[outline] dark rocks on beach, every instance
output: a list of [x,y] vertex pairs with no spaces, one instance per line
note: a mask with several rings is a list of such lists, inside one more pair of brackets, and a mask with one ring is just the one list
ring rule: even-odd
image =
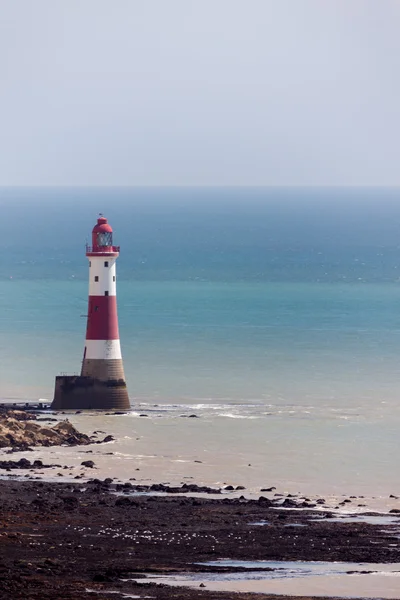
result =
[[273,487],[265,488],[261,488],[260,491],[263,492],[271,492],[277,489],[276,488],[275,486],[271,486]]
[[316,503],[308,502],[304,501],[298,504],[297,505],[298,508],[314,508],[318,505]]
[[185,483],[180,486],[171,486],[163,483],[159,483],[148,485],[137,485],[129,483],[118,483],[115,490],[120,491],[129,492],[130,490],[136,492],[159,492],[167,494],[187,494],[192,493],[215,494],[220,494],[221,490],[218,488],[213,488],[206,486],[202,486],[194,484],[189,484]]
[[[56,598],[89,600],[94,594],[106,598],[117,588],[121,596],[156,596],[160,600],[179,598],[183,600],[199,600],[215,596],[222,600],[232,600],[232,593],[224,592],[208,595],[206,590],[180,589],[161,586],[144,589],[139,577],[148,572],[160,575],[182,571],[195,575],[199,583],[205,581],[200,573],[235,571],[226,567],[204,567],[203,562],[228,557],[234,560],[251,560],[334,561],[359,563],[400,562],[400,547],[389,547],[382,535],[381,526],[363,522],[338,524],[330,518],[313,520],[322,513],[311,509],[300,511],[279,508],[278,501],[262,497],[258,501],[226,497],[214,498],[194,498],[190,496],[115,496],[114,491],[98,479],[89,484],[33,481],[0,481],[1,511],[0,515],[1,553],[0,557],[1,599],[7,600],[52,600]],[[249,600],[250,594],[234,593],[238,600]],[[248,526],[259,521],[269,522],[267,527]],[[395,535],[396,525],[386,525]],[[294,529],[290,525],[308,525]]]
[[273,506],[273,502],[269,499],[263,496],[260,496],[258,500],[258,504],[268,507]]
[[46,465],[40,460],[38,459],[32,462],[25,458],[21,458],[20,460],[16,461],[9,460],[7,461],[0,461],[0,469],[10,470],[15,469],[20,469],[55,468],[53,467],[61,468],[61,465],[57,464],[50,464]]
[[81,462],[81,465],[90,468],[94,468],[95,464],[93,461],[89,460]]
[[79,504],[78,498],[75,496],[70,495],[66,496],[61,496],[61,500],[63,501],[65,507],[72,508],[77,508]]
[[5,451],[6,454],[11,454],[19,452],[33,451],[33,449],[26,443],[22,443],[19,445],[14,446],[10,449]]
[[296,508],[298,507],[298,503],[290,499],[286,498],[280,506],[285,507]]
[[132,504],[131,498],[124,496],[121,497],[117,498],[115,502],[115,506],[131,506]]
[[181,490],[187,491],[189,492],[213,494],[220,494],[221,490],[218,488],[213,488],[206,486],[201,486],[194,484],[189,484],[185,483],[181,486]]

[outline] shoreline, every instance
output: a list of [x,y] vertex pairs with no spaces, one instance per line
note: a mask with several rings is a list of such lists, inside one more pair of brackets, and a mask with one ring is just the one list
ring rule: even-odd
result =
[[[15,409],[2,422],[13,426],[12,448],[2,448],[0,454],[0,483],[0,575],[4,581],[4,600],[29,600],[132,597],[181,598],[185,600],[210,599],[231,600],[233,592],[237,600],[284,598],[383,598],[399,600],[400,594],[393,586],[400,576],[400,498],[392,494],[387,498],[386,510],[377,510],[372,498],[354,496],[325,497],[288,492],[275,485],[252,487],[230,483],[229,479],[212,483],[199,476],[214,471],[202,471],[203,464],[193,456],[187,461],[171,454],[171,461],[180,464],[179,477],[169,477],[162,469],[162,460],[151,472],[148,460],[144,463],[133,454],[122,456],[118,446],[119,440],[97,428],[98,420],[76,412],[75,425],[82,424],[87,433],[80,433],[63,414],[36,416],[22,411],[17,422]],[[52,436],[61,429],[66,431],[65,444],[43,447],[43,435]],[[154,431],[150,419],[139,419],[147,429],[146,445],[154,443]],[[102,427],[117,426],[119,413],[102,418]],[[122,457],[125,461],[117,476],[107,476],[108,471],[117,465]],[[58,421],[53,429],[41,421]],[[90,436],[88,424],[97,427]],[[135,436],[135,453],[141,439]],[[33,441],[34,448],[25,447],[29,440]],[[27,438],[16,440],[25,430]],[[195,428],[199,420],[190,420]]]
[[[365,522],[337,522],[313,508],[295,509],[276,506],[266,496],[256,500],[243,498],[202,498],[179,494],[156,495],[135,493],[133,488],[98,480],[70,483],[0,479],[1,516],[0,520],[1,552],[0,566],[5,600],[41,600],[63,598],[109,598],[127,595],[142,597],[197,599],[232,599],[232,592],[212,592],[204,588],[173,587],[144,582],[144,575],[160,576],[198,574],[200,579],[205,572],[235,572],[234,568],[205,567],[201,563],[222,559],[262,561],[336,561],[348,563],[400,563],[400,546],[394,545],[399,527],[396,523],[376,524]],[[271,594],[241,592],[234,595],[237,600],[272,598]],[[325,597],[335,598],[334,590],[328,588]],[[283,594],[277,597],[283,600],[293,596]],[[257,526],[256,522],[267,522],[266,526]]]
[[[239,497],[243,494],[249,499],[255,499],[270,488],[273,495],[299,502],[309,501],[327,510],[358,513],[367,510],[385,514],[394,509],[400,509],[400,499],[395,480],[385,489],[379,486],[380,496],[370,489],[364,490],[362,485],[345,486],[343,482],[336,484],[333,477],[328,486],[303,479],[297,481],[276,477],[276,460],[265,465],[247,464],[248,458],[245,454],[238,463],[221,447],[218,456],[209,451],[202,435],[210,422],[206,417],[191,419],[171,418],[161,413],[153,415],[138,413],[132,410],[130,414],[119,411],[107,414],[78,411],[71,413],[47,412],[27,413],[29,418],[47,429],[68,423],[68,431],[75,434],[68,444],[49,446],[37,445],[30,448],[0,448],[0,464],[11,459],[30,461],[27,469],[11,469],[15,478],[40,479],[47,482],[86,480],[94,477],[102,479],[110,477],[117,483],[133,482],[138,487],[163,486],[180,489],[196,482],[198,486],[217,489],[218,493],[228,493],[230,498]],[[199,440],[195,448],[188,443],[193,432]],[[195,416],[190,410],[184,415],[178,407],[179,417]],[[9,478],[5,469],[0,468],[0,478]],[[83,466],[89,459],[93,462],[92,468]],[[35,463],[42,464],[51,467],[40,469]],[[176,446],[175,434],[181,438]],[[166,433],[161,441],[159,433]],[[287,457],[282,457],[282,464],[287,461]]]

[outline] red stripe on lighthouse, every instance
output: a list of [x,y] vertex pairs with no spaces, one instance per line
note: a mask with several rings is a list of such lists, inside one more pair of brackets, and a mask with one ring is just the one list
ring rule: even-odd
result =
[[90,296],[89,298],[86,340],[112,340],[119,339],[119,335],[117,311],[117,303],[116,296]]

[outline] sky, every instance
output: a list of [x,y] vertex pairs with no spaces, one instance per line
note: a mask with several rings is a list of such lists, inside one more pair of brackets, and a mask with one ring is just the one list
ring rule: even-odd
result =
[[400,0],[0,0],[0,186],[125,186],[202,185],[257,186],[330,185],[395,186],[400,184]]

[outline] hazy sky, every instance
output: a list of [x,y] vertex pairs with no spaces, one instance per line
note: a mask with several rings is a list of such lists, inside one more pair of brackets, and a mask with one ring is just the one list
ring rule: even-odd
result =
[[400,185],[400,0],[0,0],[0,185],[179,185],[290,185],[303,184]]

